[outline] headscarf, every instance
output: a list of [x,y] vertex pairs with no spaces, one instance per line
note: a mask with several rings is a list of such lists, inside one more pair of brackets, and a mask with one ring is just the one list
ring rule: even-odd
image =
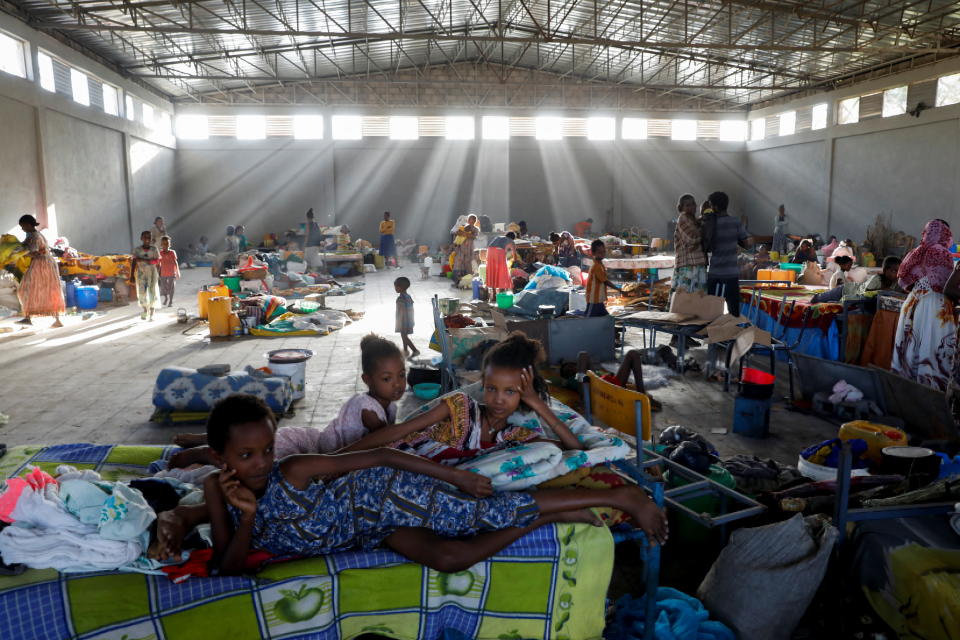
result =
[[922,278],[926,278],[930,286],[934,291],[941,292],[953,269],[953,260],[948,248],[953,244],[953,237],[949,226],[943,220],[935,219],[928,222],[924,229],[920,245],[908,253],[901,265],[898,272],[898,279],[902,288],[907,292]]

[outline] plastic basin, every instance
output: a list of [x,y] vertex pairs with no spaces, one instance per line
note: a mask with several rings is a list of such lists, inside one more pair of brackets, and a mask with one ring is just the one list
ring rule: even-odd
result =
[[413,391],[416,397],[425,400],[431,400],[436,398],[440,395],[441,385],[437,383],[420,383],[413,386]]
[[739,387],[739,394],[746,398],[764,400],[772,397],[774,388],[775,376],[771,374],[755,369],[749,368],[744,368]]

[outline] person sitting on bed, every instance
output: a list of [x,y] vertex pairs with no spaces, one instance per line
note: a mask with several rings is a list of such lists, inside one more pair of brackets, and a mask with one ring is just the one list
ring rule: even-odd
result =
[[547,404],[547,385],[535,367],[544,355],[540,343],[516,332],[487,350],[482,365],[483,402],[479,404],[463,392],[451,394],[433,408],[404,422],[387,427],[364,437],[347,447],[344,451],[356,451],[385,446],[392,446],[446,464],[456,464],[476,457],[486,451],[504,447],[508,444],[543,440],[543,434],[535,428],[510,423],[511,416],[519,410],[532,411],[558,436],[560,448],[581,450],[585,447]]
[[[897,274],[902,260],[895,256],[887,256],[883,262],[882,272],[871,276],[862,283],[852,281],[844,282],[825,292],[816,295],[811,299],[811,303],[840,303],[847,300],[869,297],[882,290],[898,290]],[[837,262],[842,268],[847,261],[852,265],[852,259],[846,256],[837,257]]]
[[[364,337],[360,343],[362,379],[368,388],[367,392],[354,395],[341,408],[336,418],[323,429],[308,427],[280,427],[276,434],[277,457],[295,454],[334,452],[385,426],[393,424],[397,413],[397,403],[406,389],[406,366],[401,350],[391,341],[372,333]],[[207,443],[206,434],[182,433],[174,437],[174,444],[186,448],[172,456],[168,464],[170,468],[184,467],[193,464],[212,464],[214,457]]]
[[354,549],[370,550],[384,545],[413,561],[445,573],[465,569],[490,556],[538,526],[554,521],[598,522],[586,509],[607,505],[625,511],[652,541],[664,543],[668,534],[667,518],[640,487],[628,485],[610,490],[570,489],[544,489],[533,492],[493,492],[490,479],[388,448],[334,455],[293,455],[278,461],[275,454],[275,426],[273,414],[261,400],[251,396],[230,396],[212,410],[207,426],[207,439],[222,470],[207,477],[203,489],[214,541],[212,565],[222,574],[239,573],[250,550],[257,549],[280,555],[314,556]]

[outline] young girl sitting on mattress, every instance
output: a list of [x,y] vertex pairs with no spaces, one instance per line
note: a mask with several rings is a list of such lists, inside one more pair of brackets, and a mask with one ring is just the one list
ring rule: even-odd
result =
[[[626,486],[611,490],[568,489],[494,493],[488,478],[395,450],[383,449],[335,455],[294,455],[277,462],[275,452],[275,426],[272,412],[258,399],[251,396],[231,396],[220,402],[210,415],[206,437],[221,470],[207,477],[203,487],[214,539],[214,566],[227,573],[239,572],[250,549],[261,549],[276,554],[319,555],[350,549],[372,549],[383,544],[412,560],[442,572],[460,571],[491,555],[540,524],[557,521],[591,521],[586,509],[604,505],[627,511],[652,541],[664,542],[668,534],[666,516],[638,486]],[[498,415],[504,405],[496,404]]]
[[[362,378],[369,391],[352,396],[342,407],[337,417],[323,429],[308,427],[280,427],[276,434],[276,456],[280,458],[297,453],[323,453],[335,451],[395,421],[398,401],[406,389],[406,374],[405,361],[399,348],[391,341],[371,333],[363,338],[360,345]],[[191,464],[210,464],[212,459],[210,448],[202,445],[207,444],[207,434],[180,434],[174,438],[174,443],[183,447],[192,447],[173,455],[168,463],[171,468],[187,466]]]

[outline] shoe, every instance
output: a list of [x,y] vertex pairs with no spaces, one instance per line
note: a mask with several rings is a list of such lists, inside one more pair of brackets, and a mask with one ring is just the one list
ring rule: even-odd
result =
[[148,312],[145,311],[141,312],[140,317],[141,320],[146,320],[147,318],[147,313]]

